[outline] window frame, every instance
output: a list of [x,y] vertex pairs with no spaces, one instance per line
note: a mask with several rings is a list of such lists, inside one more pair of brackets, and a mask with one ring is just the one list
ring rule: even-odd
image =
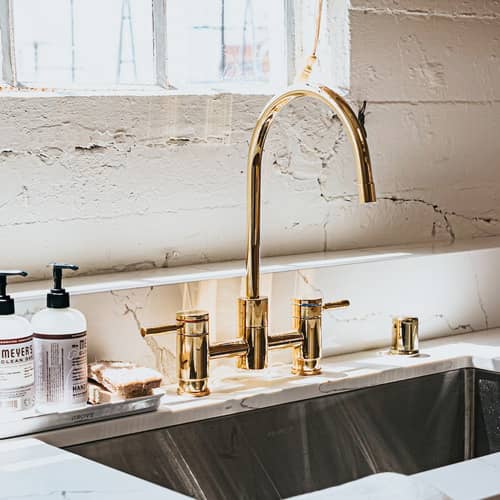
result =
[[[196,86],[176,89],[169,82],[168,76],[167,21],[168,12],[167,7],[168,0],[151,0],[152,4],[153,42],[153,54],[155,70],[155,84],[121,85],[102,87],[83,86],[79,87],[55,87],[51,90],[63,95],[84,94],[99,95],[113,93],[127,93],[131,91],[148,94],[167,93],[174,92],[178,94],[188,95],[210,93],[222,93],[240,94],[253,93],[268,95],[274,92],[273,84],[266,85],[257,92],[249,92],[244,83],[234,82],[219,85],[214,85],[215,89],[208,92],[204,88]],[[17,75],[15,54],[14,17],[13,0],[0,0],[0,30],[2,58],[2,64],[0,68],[0,89],[40,91],[49,89],[38,87],[28,87],[17,80]],[[284,31],[285,35],[284,48],[286,74],[285,78],[286,84],[290,84],[296,72],[296,65],[297,53],[300,48],[296,41],[301,38],[297,34],[296,12],[295,2],[303,0],[279,0],[283,2],[284,16]]]
[[12,0],[0,0],[0,30],[2,57],[2,64],[0,76],[0,82],[4,82],[8,86],[14,87],[18,86],[16,71],[15,52],[15,46],[13,28],[13,15]]

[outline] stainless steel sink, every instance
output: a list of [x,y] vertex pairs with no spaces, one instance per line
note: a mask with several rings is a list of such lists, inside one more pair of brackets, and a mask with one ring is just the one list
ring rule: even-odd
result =
[[500,374],[472,369],[462,369],[269,408],[70,447],[69,451],[164,486],[198,498],[217,499],[250,499],[283,498],[340,484],[377,472],[391,471],[410,474],[494,452],[500,451]]

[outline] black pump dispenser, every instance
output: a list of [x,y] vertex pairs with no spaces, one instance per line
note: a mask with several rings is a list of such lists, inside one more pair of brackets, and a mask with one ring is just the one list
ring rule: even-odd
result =
[[68,308],[70,305],[70,298],[69,294],[62,286],[63,269],[69,269],[75,271],[79,269],[79,266],[68,264],[61,264],[53,263],[51,265],[53,269],[53,275],[54,285],[47,297],[47,308],[57,308],[55,309]]
[[25,277],[29,274],[24,271],[15,270],[7,271],[0,270],[0,315],[11,315],[15,313],[15,308],[14,301],[7,293],[7,276],[21,276]]

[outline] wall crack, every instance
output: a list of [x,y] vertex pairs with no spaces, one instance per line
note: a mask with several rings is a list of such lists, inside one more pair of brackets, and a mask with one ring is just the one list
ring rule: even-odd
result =
[[479,279],[476,273],[475,275],[476,287],[476,289],[479,306],[482,312],[484,319],[484,321],[485,329],[489,329],[489,319],[487,311],[483,301],[482,295],[480,291],[480,288]]
[[[443,218],[445,228],[452,241],[456,240],[456,235],[449,217],[455,217],[474,223],[481,223],[491,225],[495,225],[500,223],[500,220],[493,217],[475,216],[470,216],[442,208],[437,204],[418,198],[405,198],[394,196],[383,196],[378,198],[378,200],[383,200],[392,202],[398,204],[404,204],[409,203],[420,204],[430,208],[437,214]],[[436,222],[433,223],[432,233],[434,237],[436,233]]]

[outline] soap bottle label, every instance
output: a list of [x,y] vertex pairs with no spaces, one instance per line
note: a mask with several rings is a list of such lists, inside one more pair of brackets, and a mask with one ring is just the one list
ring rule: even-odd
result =
[[87,343],[86,332],[73,334],[59,335],[34,334],[36,386],[36,399],[37,405],[51,405],[69,407],[79,405],[84,405],[87,401]]
[[33,341],[31,336],[18,339],[4,339],[0,340],[0,413],[7,411],[20,411],[27,410],[33,407],[34,403],[34,388]]

